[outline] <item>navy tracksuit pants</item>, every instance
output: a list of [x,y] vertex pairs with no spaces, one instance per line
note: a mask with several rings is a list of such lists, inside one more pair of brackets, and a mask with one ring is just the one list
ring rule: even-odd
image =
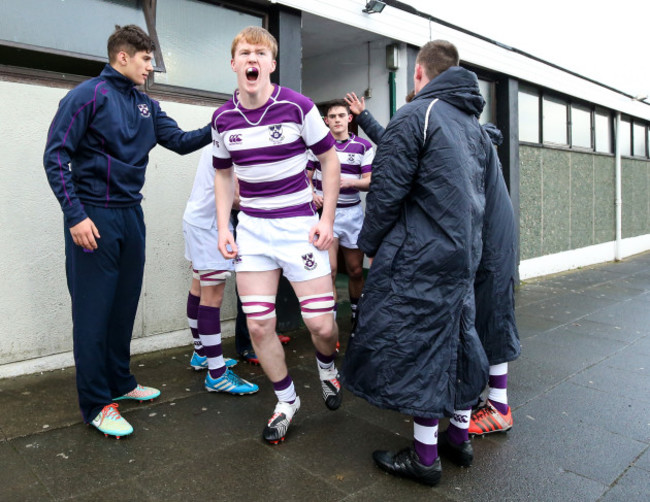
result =
[[111,404],[113,399],[133,390],[138,383],[130,372],[130,346],[134,322],[141,290],[145,258],[145,228],[142,207],[138,206],[125,208],[109,208],[85,206],[85,211],[97,228],[101,237],[97,240],[98,248],[92,252],[86,252],[80,247],[74,244],[68,228],[64,229],[65,241],[67,282],[72,302],[74,356],[76,368],[76,379],[79,402],[84,421],[91,422],[105,405]]

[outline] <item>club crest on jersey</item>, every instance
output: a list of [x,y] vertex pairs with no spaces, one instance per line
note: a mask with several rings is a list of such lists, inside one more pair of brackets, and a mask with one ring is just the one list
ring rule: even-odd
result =
[[349,153],[348,156],[348,163],[353,164],[355,160],[355,155],[351,153]]
[[137,104],[138,108],[142,116],[146,118],[150,116],[150,111],[147,104]]
[[284,139],[283,126],[279,124],[275,124],[277,125],[272,125],[268,126],[269,134],[269,139],[273,144],[277,144],[281,143]]
[[314,270],[317,266],[317,264],[314,258],[313,253],[309,253],[305,255],[302,255],[302,259],[304,263],[304,268],[309,271]]

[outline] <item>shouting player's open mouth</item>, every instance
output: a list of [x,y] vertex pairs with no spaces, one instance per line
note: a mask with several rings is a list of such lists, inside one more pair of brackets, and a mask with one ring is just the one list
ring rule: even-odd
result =
[[257,68],[253,67],[249,67],[246,71],[246,77],[248,81],[256,81],[259,75],[259,71]]

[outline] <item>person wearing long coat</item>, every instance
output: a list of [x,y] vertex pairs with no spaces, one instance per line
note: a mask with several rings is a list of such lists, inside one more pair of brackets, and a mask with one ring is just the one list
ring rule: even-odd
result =
[[[517,278],[517,238],[514,212],[500,164],[491,163],[489,167],[497,172],[487,174],[485,191],[486,199],[483,230],[483,250],[474,285],[476,301],[476,315],[475,326],[489,362],[488,398],[485,404],[471,414],[467,431],[473,435],[483,435],[489,433],[509,430],[513,424],[512,416],[507,397],[507,385],[508,363],[517,359],[521,352],[518,330],[516,325],[514,291]],[[345,97],[356,117],[357,123],[374,143],[379,144],[386,131],[365,107],[364,98],[359,99],[353,92]],[[503,135],[494,124],[488,123],[482,126],[495,147],[503,143]],[[465,410],[455,410],[454,415],[461,413],[465,418],[469,412]],[[465,445],[465,456],[471,455],[469,445]],[[459,463],[466,465],[472,461],[466,458]]]
[[414,416],[414,445],[396,454],[378,450],[373,456],[379,467],[393,474],[409,477],[428,484],[438,483],[441,471],[437,451],[437,420],[474,403],[487,381],[488,363],[474,326],[475,312],[474,283],[482,252],[482,231],[484,218],[486,174],[498,172],[488,166],[499,166],[495,150],[477,120],[485,103],[480,94],[476,75],[458,66],[457,51],[455,61],[436,73],[437,60],[447,61],[456,48],[444,40],[425,44],[418,56],[415,70],[416,94],[414,99],[399,110],[387,127],[373,164],[373,180],[366,201],[366,217],[358,242],[359,247],[374,259],[359,307],[358,325],[350,339],[341,373],[343,384],[352,392],[379,407],[396,410]]

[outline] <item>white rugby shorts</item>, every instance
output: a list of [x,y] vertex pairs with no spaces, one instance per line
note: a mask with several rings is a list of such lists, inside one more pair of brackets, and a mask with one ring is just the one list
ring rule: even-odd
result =
[[253,217],[240,212],[238,216],[237,237],[238,256],[235,260],[235,272],[257,272],[274,270],[280,268],[289,282],[299,282],[313,279],[331,274],[328,254],[326,250],[318,250],[313,244],[308,241],[311,228],[318,223],[318,215],[283,218],[263,218]]
[[215,226],[210,229],[200,228],[183,221],[183,231],[185,242],[185,258],[192,263],[192,267],[196,270],[200,271],[213,270],[226,270],[230,271],[234,270],[234,265],[233,260],[224,258],[218,248],[218,232]]
[[358,249],[357,240],[363,224],[364,215],[362,205],[358,204],[354,206],[338,208],[336,209],[334,225],[334,237],[338,238],[340,246],[350,249]]

